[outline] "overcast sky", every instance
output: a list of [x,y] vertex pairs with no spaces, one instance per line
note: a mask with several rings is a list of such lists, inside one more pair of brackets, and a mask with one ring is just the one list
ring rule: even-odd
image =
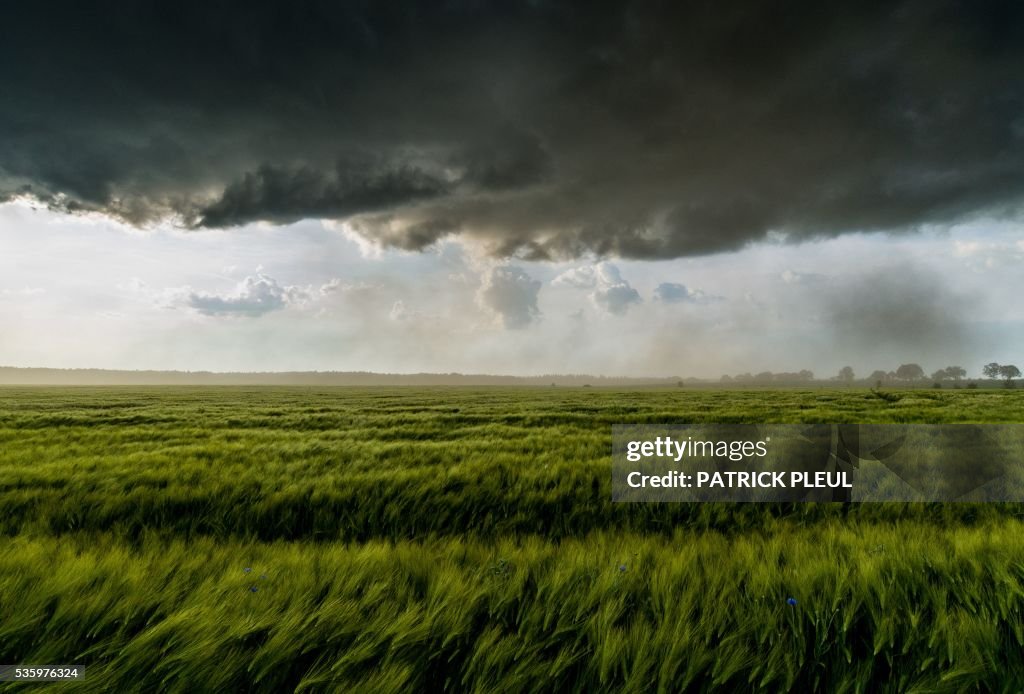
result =
[[8,12],[0,34],[0,80],[0,365],[26,366],[242,370],[345,370],[708,376],[745,371],[811,369],[830,376],[846,363],[862,374],[916,360],[928,371],[958,363],[975,375],[986,361],[1024,362],[1024,226],[1024,10],[1015,2],[570,3],[535,0],[495,9],[480,2],[218,4],[24,3]]

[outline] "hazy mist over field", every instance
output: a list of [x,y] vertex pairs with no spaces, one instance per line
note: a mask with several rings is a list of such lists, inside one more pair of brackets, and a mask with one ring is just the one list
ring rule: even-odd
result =
[[826,378],[848,363],[859,375],[916,361],[928,371],[959,363],[975,376],[985,362],[1024,362],[1024,236],[1020,212],[1024,182],[1024,22],[1015,3],[782,3],[768,7],[530,2],[500,10],[473,3],[394,3],[232,10],[192,2],[167,10],[111,1],[104,16],[43,2],[14,8],[0,30],[0,61],[17,66],[0,80],[0,365],[129,369],[422,371],[513,374],[578,373],[717,377],[721,373],[812,370]]

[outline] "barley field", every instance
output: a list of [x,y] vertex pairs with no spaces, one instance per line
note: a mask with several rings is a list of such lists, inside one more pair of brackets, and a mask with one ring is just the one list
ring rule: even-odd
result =
[[550,388],[7,388],[0,397],[0,663],[86,665],[84,681],[45,686],[53,690],[211,692],[242,691],[749,691],[1022,691],[1024,680],[1024,504],[612,504],[611,499],[611,425],[625,423],[760,422],[1024,422],[1024,393],[1012,390],[871,391],[856,389],[765,390]]

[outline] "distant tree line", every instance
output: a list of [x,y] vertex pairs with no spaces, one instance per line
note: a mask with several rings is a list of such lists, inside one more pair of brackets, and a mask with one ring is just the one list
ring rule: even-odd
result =
[[[926,371],[917,363],[901,364],[896,370],[887,372],[880,370],[873,371],[868,379],[879,385],[885,383],[922,381],[926,379]],[[993,362],[984,366],[982,370],[983,375],[989,379],[1003,379],[1007,387],[1013,387],[1013,379],[1021,377],[1021,372],[1015,365],[1002,365]],[[953,381],[956,385],[967,378],[967,370],[960,366],[948,366],[933,372],[930,376],[936,387],[940,387],[945,382]],[[839,371],[838,379],[852,381],[854,376],[851,367],[845,367]]]
[[[721,383],[792,383],[809,382],[814,380],[813,372],[805,369],[798,372],[784,372],[776,373],[765,371],[755,374],[747,372],[734,375],[722,375],[720,379]],[[875,370],[865,380],[879,386],[886,384],[922,382],[929,378],[925,370],[917,363],[905,363],[891,371]],[[1022,373],[1016,365],[1001,365],[992,361],[981,369],[985,378],[993,380],[1003,380],[1007,387],[1014,387],[1014,379],[1021,377]],[[958,386],[967,376],[966,368],[955,365],[936,370],[930,376],[930,380],[938,387],[947,382],[952,382]],[[858,380],[852,366],[844,366],[829,380],[852,383]],[[968,387],[974,387],[973,383]]]
[[798,372],[783,372],[775,373],[768,371],[760,372],[756,374],[746,373],[736,374],[735,376],[725,375],[721,375],[720,382],[725,383],[780,383],[809,382],[814,380],[814,375],[812,371],[804,369]]
[[995,362],[991,362],[983,367],[983,373],[987,378],[994,379],[1003,379],[1008,387],[1013,387],[1013,379],[1021,377],[1021,370],[1016,365],[1001,365]]

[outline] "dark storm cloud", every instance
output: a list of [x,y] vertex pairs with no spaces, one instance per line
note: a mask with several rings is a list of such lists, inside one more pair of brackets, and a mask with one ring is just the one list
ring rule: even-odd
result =
[[230,226],[259,219],[279,223],[295,222],[306,217],[343,218],[362,211],[394,207],[443,194],[448,187],[445,182],[417,168],[405,167],[376,173],[366,164],[356,167],[347,162],[339,164],[333,173],[307,167],[289,170],[263,165],[256,172],[245,174],[242,180],[230,183],[218,199],[199,210],[195,222],[198,226],[215,227]]
[[0,199],[26,194],[68,212],[100,211],[139,225],[170,217],[192,227],[229,227],[259,220],[282,223],[310,217],[348,220],[359,233],[383,243],[416,250],[452,233],[478,238],[496,254],[536,259],[592,254],[656,259],[737,249],[776,230],[793,240],[867,229],[899,230],[984,213],[1015,213],[1024,187],[1024,5],[1009,0],[964,2],[593,3],[552,2],[225,3],[43,2],[7,7],[0,34]]

